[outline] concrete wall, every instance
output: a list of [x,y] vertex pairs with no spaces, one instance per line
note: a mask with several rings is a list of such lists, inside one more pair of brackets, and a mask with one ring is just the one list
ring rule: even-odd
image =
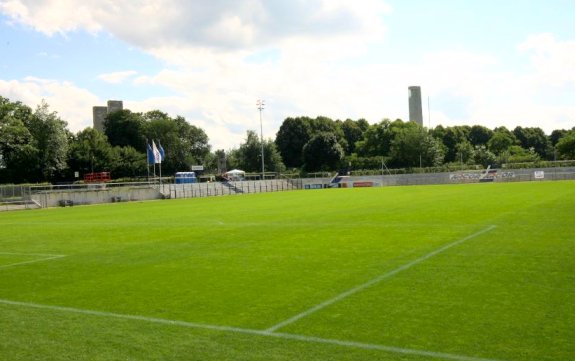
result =
[[150,186],[132,186],[107,188],[105,184],[96,184],[85,189],[55,190],[49,190],[34,192],[30,197],[44,208],[61,206],[62,204],[69,205],[81,205],[107,203],[122,201],[137,201],[159,199],[164,198],[157,188]]
[[460,184],[465,183],[498,182],[538,181],[561,180],[575,180],[575,168],[571,167],[559,168],[520,169],[516,170],[494,169],[493,178],[489,179],[483,178],[482,171],[468,171],[444,173],[431,173],[411,174],[368,176],[356,176],[342,179],[341,185],[330,184],[330,178],[310,178],[302,180],[304,189],[315,189],[329,187],[351,188],[359,186],[363,187],[370,186],[376,187],[383,186],[420,185],[445,184]]

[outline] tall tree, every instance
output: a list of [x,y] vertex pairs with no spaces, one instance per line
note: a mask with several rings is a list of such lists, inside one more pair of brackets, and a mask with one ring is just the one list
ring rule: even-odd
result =
[[392,124],[389,119],[385,119],[377,124],[370,125],[363,135],[363,139],[357,142],[356,149],[358,155],[362,157],[375,157],[388,156],[391,148],[391,144],[395,134],[392,128]]
[[348,147],[347,142],[343,130],[339,124],[330,118],[323,116],[319,116],[311,120],[312,137],[321,133],[329,133],[333,134],[336,138],[338,142],[344,150]]
[[139,152],[135,149],[129,146],[124,147],[114,147],[113,150],[116,161],[111,170],[114,178],[143,176],[147,174],[146,168],[147,166],[147,159],[146,154]]
[[165,174],[191,170],[191,165],[196,165],[203,164],[206,157],[208,156],[210,149],[207,136],[203,130],[188,123],[184,118],[179,116],[174,119],[159,111],[152,111],[144,114],[145,124],[145,136],[150,142],[153,140],[160,142],[165,152],[165,158],[162,164],[162,170]]
[[439,141],[425,130],[424,128],[413,122],[409,122],[409,126],[404,127],[399,130],[392,141],[391,150],[392,165],[400,167],[415,167],[422,166],[427,167],[440,165],[443,161],[444,156],[443,149]]
[[74,137],[70,147],[70,153],[68,162],[69,166],[72,171],[77,171],[83,174],[95,172],[110,171],[116,167],[118,161],[117,154],[109,143],[106,135],[99,131],[92,128],[86,128]]
[[362,126],[359,121],[354,121],[350,119],[346,119],[344,122],[340,122],[341,129],[343,130],[344,136],[347,144],[347,148],[345,149],[346,155],[350,155],[355,152],[356,143],[362,139],[363,137],[364,130],[362,130]]
[[144,128],[145,120],[142,114],[138,113],[134,113],[129,110],[122,110],[108,114],[105,121],[105,133],[109,141],[112,146],[118,146],[122,147],[129,146],[141,152],[145,152],[146,150]]
[[336,170],[340,165],[340,163],[344,156],[344,151],[342,147],[339,143],[335,134],[328,132],[324,132],[316,135],[305,145],[303,150],[304,168],[308,171],[329,171]]
[[475,145],[474,158],[474,162],[483,166],[484,167],[495,164],[496,160],[497,160],[496,155],[487,148],[487,146],[483,145],[477,145],[476,147]]
[[32,137],[24,122],[31,116],[33,110],[19,102],[12,102],[8,99],[0,96],[0,181],[5,183],[10,182],[15,182],[30,181],[31,174],[29,165],[36,158],[37,149],[31,145]]
[[452,127],[446,127],[443,135],[442,142],[446,148],[445,159],[446,162],[451,162],[456,161],[456,155],[457,151],[456,146],[457,144],[467,142],[469,133],[471,128],[464,126],[454,126]]
[[472,163],[474,158],[475,153],[475,149],[473,145],[468,141],[464,141],[462,142],[457,144],[455,148],[456,150],[456,157],[455,161],[458,162],[465,164]]
[[498,155],[506,151],[513,145],[517,143],[517,141],[513,133],[509,131],[504,127],[500,127],[495,130],[493,135],[488,143],[488,149],[495,154]]
[[558,152],[561,159],[570,160],[575,160],[575,130],[571,130],[558,141],[556,148]]
[[541,157],[546,157],[548,149],[550,145],[549,139],[541,128],[532,128],[528,127],[524,128],[519,126],[513,130],[513,133],[519,142],[522,147],[527,150],[532,149]]
[[27,126],[33,138],[33,143],[38,152],[38,156],[33,166],[38,177],[37,180],[48,181],[52,181],[63,174],[67,167],[68,145],[69,132],[67,130],[67,123],[60,119],[56,112],[51,112],[47,103],[43,100],[33,114],[27,121]]
[[[256,132],[252,130],[248,130],[246,136],[245,142],[240,145],[239,149],[231,154],[231,163],[237,167],[247,172],[261,173],[262,167],[262,143]],[[266,172],[283,172],[285,168],[280,155],[274,142],[270,140],[266,141],[264,140],[263,146],[264,154],[264,166]]]
[[552,146],[555,147],[558,142],[562,137],[568,133],[568,131],[563,129],[556,129],[558,130],[553,130],[549,138],[550,141]]
[[310,140],[312,136],[311,119],[306,117],[298,117],[296,118],[286,118],[282,124],[276,136],[275,142],[283,160],[286,166],[290,168],[297,168],[302,166],[303,162],[303,149],[306,143]]
[[469,139],[470,143],[474,146],[482,145],[486,145],[493,134],[493,131],[488,128],[484,126],[479,125],[475,125],[470,128]]

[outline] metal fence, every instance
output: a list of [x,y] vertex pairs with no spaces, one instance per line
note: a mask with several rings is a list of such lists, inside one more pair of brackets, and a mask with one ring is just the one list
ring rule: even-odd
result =
[[270,192],[277,192],[302,189],[302,179],[273,179],[275,180],[255,181],[240,181],[220,182],[181,184],[165,184],[161,186],[161,192],[165,197],[174,199],[179,198],[190,198],[246,194]]
[[79,205],[157,199],[171,199],[237,195],[270,192],[277,192],[304,189],[315,189],[339,187],[369,187],[417,185],[475,183],[487,181],[494,182],[554,181],[563,180],[575,180],[575,167],[555,167],[536,169],[504,169],[490,170],[489,175],[484,171],[467,171],[439,173],[431,173],[353,176],[347,177],[344,182],[336,184],[331,183],[332,177],[296,179],[281,179],[250,181],[196,183],[190,184],[161,184],[153,182],[88,184],[21,186],[0,186],[0,211],[9,210]]
[[31,200],[31,195],[30,186],[20,185],[9,185],[5,186],[0,186],[0,211],[4,210],[14,210],[21,209],[38,208],[37,204]]

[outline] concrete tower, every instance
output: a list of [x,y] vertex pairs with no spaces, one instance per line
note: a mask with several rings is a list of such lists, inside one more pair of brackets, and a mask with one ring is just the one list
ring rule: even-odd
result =
[[107,106],[93,106],[93,128],[102,132],[104,132],[104,124],[106,116],[110,113],[123,110],[123,102],[116,100],[110,100],[107,102]]
[[105,118],[107,114],[108,108],[107,106],[94,106],[93,109],[93,128],[100,131],[100,132],[104,132],[104,126]]
[[110,114],[110,113],[123,110],[123,101],[113,100],[108,100],[107,105],[108,108],[107,113]]
[[422,103],[421,96],[421,90],[420,86],[411,86],[408,88],[409,100],[409,120],[417,123],[423,127]]

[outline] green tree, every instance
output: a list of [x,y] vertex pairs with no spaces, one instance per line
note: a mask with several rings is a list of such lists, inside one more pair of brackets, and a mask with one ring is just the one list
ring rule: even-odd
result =
[[575,130],[572,130],[562,137],[557,143],[556,148],[561,159],[570,160],[575,160]]
[[498,155],[508,150],[512,145],[516,144],[516,140],[515,136],[510,132],[502,129],[498,129],[500,130],[495,130],[493,135],[488,142],[488,149],[495,154]]
[[[241,144],[238,150],[234,152],[231,152],[230,164],[247,172],[261,173],[262,167],[262,143],[256,132],[248,129],[245,142]],[[266,141],[264,140],[263,146],[264,154],[264,166],[266,172],[281,172],[286,171],[280,154],[274,142],[270,140]]]
[[335,170],[339,167],[344,155],[344,151],[337,139],[336,135],[330,132],[324,132],[316,135],[305,145],[303,151],[304,165],[304,169],[308,171],[328,171]]
[[143,153],[146,153],[145,136],[144,130],[145,120],[142,114],[138,113],[134,113],[129,110],[122,110],[107,114],[105,122],[105,133],[111,145],[114,146],[124,147],[129,146]]
[[522,148],[526,150],[532,149],[541,157],[546,157],[548,149],[550,145],[549,139],[541,128],[531,128],[527,127],[525,128],[518,126],[513,131],[513,133],[519,142]]
[[484,167],[495,164],[496,160],[497,160],[496,155],[489,150],[485,145],[477,145],[479,146],[475,146],[474,157],[474,163],[482,165]]
[[303,149],[306,143],[311,139],[312,135],[311,119],[306,117],[299,117],[295,118],[286,118],[282,124],[276,136],[275,142],[283,160],[288,168],[300,168],[303,164]]
[[439,141],[419,125],[413,122],[409,122],[408,126],[399,129],[392,142],[391,149],[391,161],[394,166],[401,167],[417,167],[421,166],[428,167],[442,165],[444,157],[443,149]]
[[466,142],[468,141],[468,137],[471,128],[464,126],[455,126],[451,127],[446,127],[442,138],[442,142],[444,145],[446,150],[445,155],[445,162],[451,162],[456,161],[456,155],[457,151],[456,146],[457,144]]
[[111,170],[114,178],[131,177],[143,176],[147,174],[147,161],[146,154],[139,152],[132,147],[128,146],[124,147],[113,147],[115,161]]
[[568,133],[568,131],[563,129],[556,129],[558,130],[553,130],[549,138],[550,141],[552,146],[555,147],[558,142],[562,137]]
[[34,163],[38,156],[38,150],[33,144],[33,139],[32,135],[25,124],[32,115],[32,110],[28,107],[19,102],[12,102],[6,98],[0,97],[0,181],[4,183],[17,183],[34,181],[35,175],[34,168],[29,166]]
[[473,162],[475,153],[475,149],[473,145],[468,141],[464,141],[462,142],[457,144],[455,148],[456,150],[456,162],[459,162],[464,164],[468,164]]
[[493,131],[484,126],[479,125],[475,125],[470,128],[469,137],[470,142],[474,147],[480,145],[487,145],[488,141],[493,135]]
[[68,145],[69,133],[67,130],[67,123],[60,119],[56,112],[50,112],[48,104],[43,100],[29,119],[28,117],[27,126],[31,134],[33,139],[32,143],[38,151],[36,160],[32,165],[35,169],[37,176],[37,180],[48,181],[55,180],[57,177],[62,176],[67,167]]
[[430,134],[437,139],[443,142],[443,139],[446,133],[446,129],[442,125],[438,125],[430,131]]
[[321,133],[330,133],[334,135],[344,151],[348,146],[342,127],[338,123],[334,121],[330,118],[323,116],[319,116],[311,120],[312,137]]
[[541,159],[539,155],[533,148],[526,149],[518,145],[511,145],[506,151],[502,152],[498,158],[500,163],[518,163],[535,162]]
[[370,125],[367,130],[363,134],[363,139],[357,142],[356,149],[357,154],[361,157],[367,157],[388,156],[391,148],[391,144],[395,134],[392,128],[392,124],[389,119],[385,119],[377,124]]
[[159,147],[160,143],[165,152],[165,158],[162,164],[162,170],[164,174],[190,170],[192,165],[198,165],[203,164],[205,159],[209,156],[210,148],[207,135],[203,130],[188,123],[184,118],[179,116],[174,119],[170,117],[165,113],[155,110],[144,114],[145,126],[145,137],[151,142],[153,139]]
[[342,130],[347,144],[347,148],[345,150],[346,154],[349,155],[355,152],[356,144],[358,141],[362,140],[364,131],[359,121],[354,121],[350,119],[346,119],[345,121],[340,124]]
[[68,163],[71,170],[80,172],[81,175],[94,172],[110,171],[116,169],[118,161],[118,155],[109,143],[105,134],[92,128],[86,128],[78,133],[74,138],[70,146],[70,153]]

